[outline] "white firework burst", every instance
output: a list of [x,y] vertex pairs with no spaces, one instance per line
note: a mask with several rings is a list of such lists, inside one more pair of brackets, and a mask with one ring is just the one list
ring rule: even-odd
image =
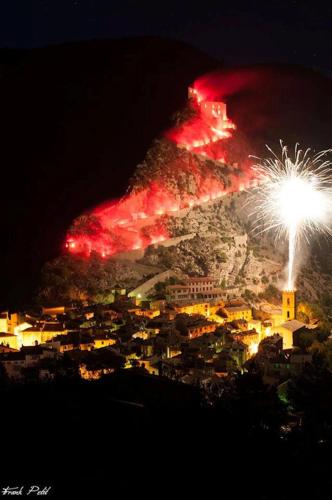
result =
[[253,157],[258,161],[253,167],[258,184],[251,191],[250,199],[254,207],[251,215],[254,216],[256,234],[262,233],[266,231],[274,231],[276,238],[288,238],[289,256],[287,289],[294,289],[294,265],[298,243],[303,236],[309,240],[313,233],[320,232],[331,234],[332,206],[332,180],[331,161],[326,158],[332,150],[326,150],[310,155],[310,149],[302,151],[296,143],[293,156],[289,156],[287,147],[281,142],[281,154],[279,158],[267,145],[272,157],[264,159]]

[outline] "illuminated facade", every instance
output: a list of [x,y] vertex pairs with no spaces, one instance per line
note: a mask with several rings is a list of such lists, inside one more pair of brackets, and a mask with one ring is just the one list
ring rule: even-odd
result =
[[0,313],[0,332],[9,333],[13,334],[14,332],[15,334],[15,329],[20,323],[19,313],[10,313],[7,311],[4,312]]
[[[156,309],[136,309],[136,307],[133,311],[133,313],[137,316],[142,316],[151,319],[155,317],[160,315],[160,310]],[[127,311],[130,312],[130,311],[131,310]]]
[[245,304],[237,306],[238,305],[224,307],[223,310],[226,313],[227,319],[229,322],[237,320],[244,320],[248,321],[252,320],[252,311],[251,307]]
[[259,344],[262,339],[261,334],[255,330],[247,330],[249,331],[238,332],[238,333],[231,335],[236,339],[234,340],[240,341],[247,346],[248,346],[248,354],[251,356],[257,353]]
[[201,320],[193,323],[195,324],[191,324],[187,325],[189,339],[193,339],[209,333],[213,333],[216,329],[218,325],[216,323],[206,320]]
[[42,323],[36,326],[31,327],[17,333],[18,343],[18,347],[25,346],[33,346],[37,344],[42,344],[51,340],[55,337],[59,335],[66,335],[68,332],[68,330],[64,328],[62,324],[55,322],[53,323]]
[[109,346],[114,345],[116,342],[115,338],[107,336],[108,335],[97,335],[93,337],[94,348],[97,349]]
[[166,287],[166,297],[168,301],[175,302],[185,300],[209,299],[209,300],[222,298],[222,290],[219,286],[219,280],[220,279],[208,276],[206,277],[194,277],[185,279],[183,285],[170,285]]
[[283,341],[283,349],[289,349],[293,348],[293,339],[294,333],[303,328],[305,324],[295,319],[287,321],[280,325],[271,328],[271,333],[273,334],[277,333],[282,337]]
[[208,302],[188,302],[190,303],[185,303],[173,304],[173,306],[175,310],[178,314],[183,314],[183,313],[191,315],[195,314],[199,314],[203,316],[208,317],[210,316],[210,306]]
[[152,357],[141,358],[136,360],[138,366],[139,366],[146,369],[150,375],[159,375],[159,371],[158,364],[159,358],[150,356]]
[[283,321],[287,321],[292,320],[296,318],[296,291],[294,290],[283,290],[282,293],[282,317]]
[[18,349],[18,347],[17,336],[13,334],[9,333],[0,333],[0,344],[4,346],[7,346],[13,349]]
[[65,313],[66,308],[63,306],[56,306],[54,307],[42,307],[42,314],[44,315],[48,315],[54,317],[55,317],[58,315],[66,314]]

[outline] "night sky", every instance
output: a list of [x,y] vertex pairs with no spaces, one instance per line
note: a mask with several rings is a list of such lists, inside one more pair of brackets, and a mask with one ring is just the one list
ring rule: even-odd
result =
[[320,8],[320,2],[308,1],[231,1],[169,1],[91,0],[2,0],[0,7],[0,46],[26,48],[94,38],[107,38],[152,35],[174,38],[193,44],[214,57],[222,59],[229,64],[273,63],[278,62],[302,64],[332,76],[332,66],[330,54],[331,44],[330,28],[332,16],[332,5]]

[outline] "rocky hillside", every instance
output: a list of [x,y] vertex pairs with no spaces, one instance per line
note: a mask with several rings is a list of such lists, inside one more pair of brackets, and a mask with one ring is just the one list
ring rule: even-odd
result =
[[[216,162],[209,159],[192,154],[185,150],[179,148],[171,141],[165,138],[161,138],[153,142],[152,146],[148,151],[143,161],[138,164],[130,183],[131,189],[134,193],[150,186],[152,182],[156,182],[164,189],[178,199],[189,196],[199,196],[204,190],[204,184],[209,181],[219,183],[221,187],[229,188],[231,183],[230,178],[231,170],[227,165]],[[206,185],[207,191],[210,186]]]
[[[131,179],[127,196],[115,204],[111,203],[101,208],[101,223],[93,230],[85,228],[80,217],[73,227],[72,237],[76,239],[76,248],[81,234],[89,237],[91,242],[100,241],[117,245],[122,240],[124,249],[117,248],[111,257],[100,253],[107,260],[96,265],[90,281],[89,265],[83,280],[74,278],[75,288],[71,286],[61,269],[63,260],[58,258],[55,265],[48,268],[48,278],[52,282],[54,274],[63,276],[60,288],[63,292],[64,301],[74,297],[91,298],[95,300],[107,297],[108,289],[117,285],[132,289],[155,277],[151,282],[158,281],[158,275],[163,276],[170,270],[180,276],[211,275],[218,277],[227,297],[242,296],[252,304],[264,298],[273,298],[284,285],[288,250],[282,242],[275,243],[271,235],[256,237],[253,231],[248,191],[239,190],[248,180],[248,169],[241,164],[215,160],[180,147],[166,137],[161,137],[153,142],[144,159],[137,167]],[[332,273],[317,244],[311,249],[303,248],[301,252],[302,261],[297,263],[298,271],[297,285],[300,298],[310,301],[316,300],[332,286]],[[249,145],[248,137],[243,141],[243,134],[236,132],[224,145],[228,153],[230,146],[233,156],[243,158],[243,144]],[[53,289],[46,284],[42,296],[51,302]],[[151,244],[153,234],[157,234],[162,229],[163,240]],[[186,119],[187,108],[178,113],[176,119],[182,121]],[[147,247],[136,245],[132,235],[147,243]],[[94,254],[93,258],[97,263],[100,256]],[[82,262],[76,268],[87,268]],[[103,284],[98,291],[98,281]],[[81,259],[78,254],[72,259]],[[135,217],[143,213],[144,218]],[[104,278],[106,268],[108,278]]]
[[[139,262],[148,265],[160,266],[164,269],[171,268],[187,275],[214,275],[220,277],[220,281],[229,296],[243,295],[254,303],[258,296],[276,288],[281,289],[285,282],[285,269],[287,262],[287,247],[280,241],[276,243],[271,235],[255,236],[252,227],[252,222],[248,216],[247,193],[228,194],[222,199],[189,209],[176,216],[170,217],[168,222],[172,236],[180,237],[171,245],[161,245],[148,247]],[[332,276],[320,258],[316,244],[310,248],[304,243],[297,281],[299,297],[309,301],[319,299],[322,293],[332,287]]]
[[[186,103],[187,87],[200,76],[221,67],[221,63],[211,59],[194,48],[172,40],[150,39],[126,39],[83,42],[26,51],[1,51],[0,56],[1,145],[3,168],[7,175],[1,199],[2,215],[1,275],[3,280],[0,300],[3,306],[22,304],[30,301],[43,264],[63,252],[66,232],[72,221],[86,210],[104,201],[124,194],[137,165],[141,165],[134,177],[142,182],[158,169],[163,172],[163,162],[150,162],[145,156],[154,139],[171,125],[171,117]],[[264,143],[275,145],[281,137],[292,145],[296,141],[318,148],[330,146],[331,116],[331,80],[315,72],[299,67],[276,66],[272,67],[261,66],[256,68],[227,69],[222,76],[223,81],[241,83],[227,85],[227,96],[218,79],[208,77],[208,84],[217,89],[213,97],[225,97],[229,117],[237,126],[238,140],[229,144],[230,157],[235,161],[240,148],[243,154],[264,154]],[[194,187],[189,176],[181,180],[189,191]],[[169,183],[175,183],[164,171]]]
[[[287,257],[287,247],[280,241],[276,243],[271,235],[255,236],[252,226],[252,221],[249,217],[248,193],[242,192],[226,195],[220,199],[207,202],[195,207],[182,209],[172,215],[164,215],[162,219],[169,232],[169,238],[163,242],[149,246],[144,250],[136,250],[115,255],[109,259],[103,259],[97,254],[93,254],[89,259],[75,255],[60,257],[46,266],[44,270],[40,301],[44,303],[78,300],[107,301],[111,291],[117,284],[130,290],[147,283],[167,282],[164,277],[171,272],[181,280],[184,276],[211,275],[219,277],[221,286],[225,289],[225,297],[234,297],[243,296],[249,303],[256,304],[263,299],[274,302],[279,296],[279,290],[284,286]],[[332,286],[332,274],[322,258],[322,245],[315,241],[310,248],[306,245],[301,253],[302,262],[298,262],[297,286],[299,299],[311,302],[321,299]],[[145,295],[154,295],[155,289],[152,285]]]

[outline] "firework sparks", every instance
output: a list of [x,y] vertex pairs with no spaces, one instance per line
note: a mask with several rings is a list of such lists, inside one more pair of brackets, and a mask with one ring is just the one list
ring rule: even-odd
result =
[[297,249],[300,241],[303,236],[307,241],[316,232],[332,234],[332,182],[331,161],[325,158],[332,150],[325,150],[310,156],[310,148],[303,152],[296,143],[293,157],[289,157],[287,147],[281,143],[281,156],[279,157],[268,147],[272,157],[263,160],[256,158],[258,162],[253,167],[258,182],[250,197],[255,206],[252,214],[255,218],[255,232],[260,234],[266,231],[274,231],[277,239],[287,237],[289,255],[287,289],[293,289],[295,284],[294,267]]

